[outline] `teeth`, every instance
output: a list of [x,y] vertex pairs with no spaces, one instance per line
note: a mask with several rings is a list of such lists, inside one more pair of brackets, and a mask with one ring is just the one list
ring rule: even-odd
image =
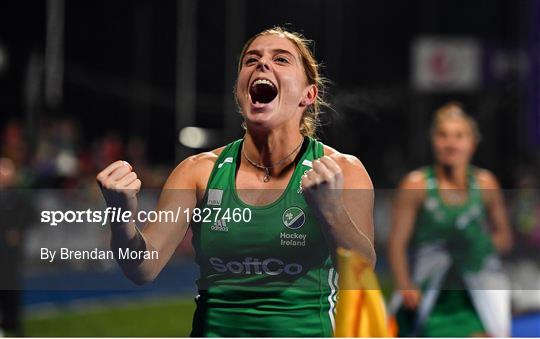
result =
[[264,84],[268,85],[272,87],[274,87],[274,84],[271,82],[265,79],[258,79],[252,83],[252,87],[259,84]]

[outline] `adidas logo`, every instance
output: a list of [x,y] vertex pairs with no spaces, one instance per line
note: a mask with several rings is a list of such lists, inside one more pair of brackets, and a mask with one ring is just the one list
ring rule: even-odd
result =
[[215,231],[224,232],[228,232],[229,230],[228,226],[226,224],[225,220],[219,220],[211,226],[211,230]]

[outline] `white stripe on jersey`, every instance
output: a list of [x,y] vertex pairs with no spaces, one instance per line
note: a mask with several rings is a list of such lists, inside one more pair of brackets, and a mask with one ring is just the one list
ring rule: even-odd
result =
[[312,167],[312,161],[305,159],[304,161],[303,159],[302,165],[309,166],[307,167]]
[[225,158],[223,162],[218,165],[218,168],[220,168],[226,163],[232,163],[233,161],[233,157],[229,157]]
[[330,268],[328,278],[328,283],[330,287],[331,291],[328,297],[328,299],[330,306],[329,311],[329,315],[332,326],[333,332],[335,332],[335,304],[337,296],[337,286],[338,274],[339,273],[335,272],[334,268]]

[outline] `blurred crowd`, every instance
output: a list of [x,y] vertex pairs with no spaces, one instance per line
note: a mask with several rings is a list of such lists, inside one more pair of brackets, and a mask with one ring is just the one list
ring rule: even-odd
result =
[[35,127],[35,135],[19,121],[9,121],[1,132],[1,140],[0,157],[4,159],[4,167],[11,168],[17,173],[13,185],[20,188],[83,188],[95,185],[95,176],[99,171],[112,162],[121,159],[130,162],[137,171],[146,188],[160,188],[164,182],[168,173],[172,169],[159,166],[150,166],[147,149],[145,141],[137,137],[131,137],[127,140],[123,140],[118,134],[108,133],[87,143],[82,136],[80,126],[71,119],[60,119],[44,122],[42,126]]

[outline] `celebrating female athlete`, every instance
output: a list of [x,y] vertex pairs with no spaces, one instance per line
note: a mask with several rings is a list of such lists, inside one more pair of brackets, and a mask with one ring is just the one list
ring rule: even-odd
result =
[[[240,57],[235,93],[246,131],[244,137],[223,147],[187,158],[178,165],[167,180],[157,206],[157,210],[174,211],[179,207],[192,216],[190,221],[150,223],[140,230],[132,223],[112,223],[112,249],[157,250],[160,259],[118,260],[125,274],[136,283],[152,281],[165,265],[185,235],[188,226],[192,228],[196,260],[200,267],[199,292],[193,324],[192,336],[332,336],[336,280],[332,256],[338,246],[357,251],[374,264],[375,256],[373,245],[373,189],[369,176],[360,161],[353,156],[342,154],[314,139],[320,106],[325,103],[321,97],[322,84],[319,68],[304,37],[278,27],[261,32],[247,41]],[[137,211],[137,196],[141,183],[131,166],[123,161],[117,161],[100,172],[97,177],[108,205]]]

